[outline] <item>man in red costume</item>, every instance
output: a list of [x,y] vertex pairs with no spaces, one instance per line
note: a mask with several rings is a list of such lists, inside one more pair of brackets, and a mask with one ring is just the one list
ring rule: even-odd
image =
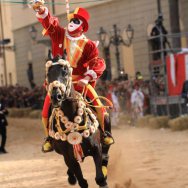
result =
[[[78,81],[77,85],[75,85],[75,90],[80,91],[84,85],[85,86],[89,84],[95,87],[96,81],[102,74],[105,69],[105,65],[104,60],[98,57],[98,51],[96,43],[92,41],[85,37],[83,33],[87,32],[89,27],[88,22],[90,16],[86,10],[82,8],[76,8],[74,13],[68,15],[68,22],[67,28],[62,28],[59,24],[58,18],[51,16],[48,10],[49,9],[42,4],[40,0],[35,0],[33,4],[33,9],[37,12],[36,15],[39,21],[44,28],[43,35],[47,35],[51,38],[52,44],[52,53],[53,57],[59,56],[63,56],[64,50],[65,50],[67,55],[67,59],[72,67],[73,69],[73,81]],[[46,135],[48,138],[48,112],[50,105],[50,97],[47,95],[44,103],[42,115],[42,119],[45,130]],[[100,116],[103,114],[103,117],[98,117],[101,127],[104,132],[104,118],[106,113],[103,107],[96,113]],[[44,144],[42,150],[45,152],[51,151],[52,149],[50,142],[47,139]],[[113,144],[113,139],[110,134],[104,136],[104,143],[109,144]],[[90,87],[87,95],[92,99],[97,96],[92,87]],[[94,105],[102,105],[99,99],[96,100]]]

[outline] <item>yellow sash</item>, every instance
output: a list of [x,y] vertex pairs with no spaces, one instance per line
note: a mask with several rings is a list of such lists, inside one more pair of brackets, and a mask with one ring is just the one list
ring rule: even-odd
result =
[[83,52],[84,48],[88,41],[88,39],[84,38],[85,39],[81,39],[76,42],[76,47],[74,47],[75,49],[72,55],[71,52],[71,47],[74,48],[71,45],[71,40],[69,39],[65,36],[64,45],[64,49],[66,49],[67,55],[67,59],[72,67],[76,68],[77,66],[77,64],[81,57]]

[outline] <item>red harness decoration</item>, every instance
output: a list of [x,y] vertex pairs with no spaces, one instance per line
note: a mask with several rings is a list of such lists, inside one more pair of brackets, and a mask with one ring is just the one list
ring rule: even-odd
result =
[[84,158],[84,154],[82,148],[80,144],[75,144],[77,145],[73,145],[73,147],[74,155],[77,160],[77,161],[82,162],[83,160],[82,159]]

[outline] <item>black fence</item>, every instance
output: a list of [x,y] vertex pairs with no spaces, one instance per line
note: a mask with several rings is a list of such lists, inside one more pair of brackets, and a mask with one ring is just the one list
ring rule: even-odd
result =
[[[172,117],[176,117],[181,115],[187,113],[186,99],[188,96],[183,97],[182,93],[183,89],[183,82],[181,85],[182,90],[176,95],[172,95],[169,92],[169,88],[167,68],[167,58],[170,54],[173,55],[180,53],[188,53],[188,32],[182,33],[169,34],[165,34],[161,28],[158,28],[159,32],[158,35],[149,37],[148,40],[149,52],[150,86],[151,95],[150,98],[150,103],[151,113],[155,115],[167,115]],[[185,48],[182,48],[182,41],[184,42]],[[186,92],[188,93],[188,89]]]

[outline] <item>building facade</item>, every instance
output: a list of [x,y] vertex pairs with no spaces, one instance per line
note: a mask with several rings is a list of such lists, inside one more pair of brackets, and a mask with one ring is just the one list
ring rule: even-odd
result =
[[[11,8],[9,5],[5,4],[2,3],[0,8],[1,12],[0,26],[0,42],[1,40],[0,49],[0,86],[9,85],[14,85],[17,83],[16,68],[15,57],[14,38],[13,40],[12,26],[11,9]],[[6,39],[11,40],[5,46],[4,55],[3,53],[2,44],[4,40],[8,40]]]
[[[98,40],[97,32],[101,26],[110,33],[115,23],[122,32],[126,28],[128,24],[131,24],[134,30],[134,37],[132,45],[130,47],[122,46],[119,47],[121,65],[130,78],[134,77],[136,71],[140,71],[146,79],[149,77],[149,57],[148,40],[147,42],[148,35],[147,31],[150,25],[154,23],[158,16],[157,0],[106,0],[108,1],[92,2],[81,4],[71,4],[71,10],[78,6],[86,7],[91,16],[90,23],[89,22],[90,28],[87,34],[88,37],[93,40]],[[30,9],[24,5],[17,5],[16,7],[12,6],[12,18],[13,26],[12,28],[14,36],[14,42],[16,46],[16,62],[18,83],[22,85],[29,86],[29,82],[27,76],[28,63],[32,63],[33,66],[34,80],[37,85],[41,85],[44,81],[45,65],[45,61],[49,47],[42,44],[33,43],[29,33],[29,28],[34,25],[38,32],[37,39],[42,39],[42,33],[41,35],[42,27],[38,22],[32,9]],[[171,4],[172,0],[162,0],[161,5],[164,18],[164,25],[170,34],[172,30],[172,20],[170,20]],[[50,3],[52,1],[48,1],[50,11],[58,17],[62,26],[66,26],[67,23],[65,10],[65,6],[61,5],[52,6]],[[179,0],[181,26],[182,31],[187,31],[187,14],[186,7],[188,7],[188,2],[185,0]],[[110,45],[110,56],[112,67],[112,72],[113,78],[117,78],[117,64],[114,45]],[[187,40],[182,39],[185,47],[187,47]],[[79,2],[79,0],[73,0],[70,2],[74,3]],[[102,57],[102,48],[100,45],[99,47]]]
[[[187,12],[188,8],[188,1],[184,0],[180,0],[180,4],[179,6],[180,12],[179,10],[180,19],[180,23],[181,31],[184,32],[188,32],[188,10]],[[182,37],[182,46],[183,48],[187,48],[188,46],[188,37],[184,37],[186,36]]]

